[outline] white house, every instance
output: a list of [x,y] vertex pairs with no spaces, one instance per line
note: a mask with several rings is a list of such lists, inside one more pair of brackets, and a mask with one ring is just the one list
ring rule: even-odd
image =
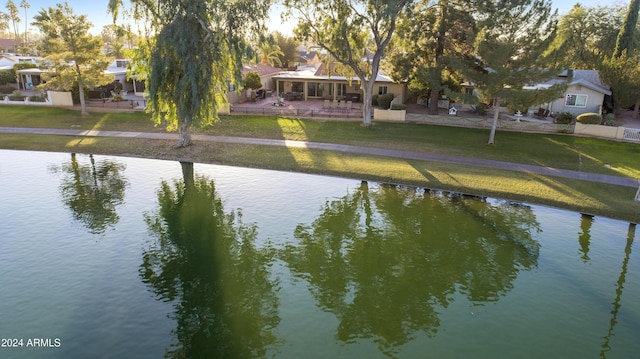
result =
[[4,71],[11,70],[15,64],[22,63],[28,63],[37,64],[37,61],[35,57],[27,56],[19,56],[12,54],[6,53],[2,53],[4,54],[0,54],[0,71]]
[[605,96],[610,96],[612,93],[609,86],[600,79],[598,70],[574,70],[570,69],[562,72],[558,77],[541,84],[537,85],[531,88],[546,88],[559,83],[568,82],[566,91],[554,101],[550,103],[539,106],[551,113],[569,112],[576,116],[587,112],[602,113]]
[[[566,84],[567,88],[557,99],[549,103],[536,105],[530,108],[529,112],[537,113],[544,113],[545,117],[550,114],[565,112],[571,113],[575,116],[588,112],[601,113],[606,96],[611,96],[610,86],[604,83],[600,78],[598,70],[579,70],[569,69],[563,71],[556,77],[545,82],[533,85],[522,87],[529,90],[546,89],[557,84]],[[476,90],[473,83],[465,82],[462,84],[465,94],[469,95],[476,94]]]

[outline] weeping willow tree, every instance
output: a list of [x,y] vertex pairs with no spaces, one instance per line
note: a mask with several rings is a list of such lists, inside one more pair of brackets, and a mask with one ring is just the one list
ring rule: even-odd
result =
[[[191,126],[203,127],[212,124],[217,118],[217,109],[227,101],[225,95],[229,81],[241,83],[242,62],[249,50],[247,34],[257,34],[265,29],[261,20],[267,18],[271,1],[255,1],[241,0],[232,2],[220,0],[131,0],[134,19],[144,19],[148,28],[148,42],[145,56],[147,85],[149,100],[147,108],[156,124],[166,123],[168,130],[179,130],[178,148],[191,145]],[[115,19],[123,5],[123,0],[110,0],[109,9]]]

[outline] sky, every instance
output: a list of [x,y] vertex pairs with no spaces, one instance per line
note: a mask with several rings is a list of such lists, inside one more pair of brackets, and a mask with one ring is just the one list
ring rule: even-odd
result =
[[[100,33],[103,26],[113,23],[111,15],[107,13],[107,6],[108,0],[67,0],[67,1],[76,14],[83,14],[87,15],[89,20],[94,26],[91,32],[96,35]],[[552,0],[553,7],[558,9],[560,14],[564,14],[570,10],[576,2],[580,2],[584,7],[615,5],[621,4],[628,7],[630,0]],[[279,6],[273,6],[271,13],[270,20],[268,24],[269,30],[273,31],[277,30],[287,35],[291,35],[291,31],[295,24],[292,20],[282,25],[279,14],[283,8]],[[42,7],[47,8],[52,6],[61,1],[41,0],[27,0],[31,7],[27,11],[27,15],[30,23],[32,16],[39,12]],[[20,8],[21,18],[24,18],[24,9]],[[0,3],[5,3],[7,0],[0,0]],[[20,0],[14,0],[19,6]],[[24,28],[24,23],[21,23],[21,28]],[[30,31],[36,31],[31,26]],[[128,4],[128,0],[125,0],[125,4]]]

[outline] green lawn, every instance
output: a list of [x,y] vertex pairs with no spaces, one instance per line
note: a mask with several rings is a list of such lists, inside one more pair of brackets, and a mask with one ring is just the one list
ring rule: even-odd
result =
[[[170,141],[106,138],[77,138],[66,136],[0,135],[0,148],[85,152],[205,162],[327,174],[415,185],[533,202],[640,222],[640,203],[633,201],[636,189],[507,171],[422,161],[410,161],[371,156],[351,155],[316,150],[224,144],[200,143],[186,149],[174,149]],[[314,141],[437,153],[490,159],[606,174],[640,178],[640,145],[564,135],[535,134],[501,131],[497,133],[495,145],[487,145],[488,130],[425,125],[421,124],[377,123],[371,128],[363,128],[359,122],[337,121],[324,122],[296,119],[254,116],[225,116],[212,127],[195,131],[205,134]],[[0,126],[88,129],[159,132],[165,131],[162,125],[156,128],[145,113],[95,113],[84,119],[77,111],[60,109],[1,106]]]

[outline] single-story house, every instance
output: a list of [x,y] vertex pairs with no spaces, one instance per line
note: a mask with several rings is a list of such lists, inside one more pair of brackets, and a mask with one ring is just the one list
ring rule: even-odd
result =
[[18,84],[20,90],[30,90],[39,85],[43,82],[42,78],[42,74],[48,72],[48,70],[44,70],[37,68],[30,68],[28,69],[17,70],[17,73],[19,81]]
[[[563,71],[556,77],[545,82],[529,86],[524,87],[524,89],[536,90],[537,89],[545,89],[557,84],[566,83],[568,88],[555,100],[549,103],[536,105],[530,108],[529,112],[535,112],[541,109],[550,114],[565,112],[571,113],[575,116],[589,112],[602,113],[603,106],[606,96],[611,96],[612,93],[609,85],[606,84],[600,79],[598,70],[579,70],[569,69]],[[463,87],[466,94],[473,94],[475,89],[472,83],[464,82]]]
[[0,38],[0,53],[15,53],[16,51],[17,45],[18,43],[14,40],[16,39],[8,39]]
[[[363,93],[360,82],[355,76],[350,79],[344,76],[329,73],[327,64],[322,63],[318,68],[314,67],[307,67],[301,68],[296,71],[285,71],[273,77],[276,82],[276,89],[277,93],[283,96],[291,95],[295,98],[303,100],[318,99],[341,100],[350,100],[354,102],[361,102],[363,99]],[[404,84],[394,82],[391,78],[379,72],[374,85],[373,94],[381,95],[391,93],[395,95],[402,103],[408,98],[408,92]]]
[[145,90],[145,86],[144,81],[137,80],[137,76],[133,75],[128,78],[127,73],[127,68],[131,60],[125,59],[115,59],[107,68],[105,71],[105,74],[112,75],[114,76],[114,80],[120,82],[123,86],[122,90],[129,92],[133,92],[136,96],[142,96]]
[[541,105],[540,108],[546,109],[551,113],[569,112],[576,116],[587,112],[602,113],[605,96],[611,96],[612,93],[609,85],[606,84],[600,79],[598,70],[576,70],[570,69],[564,71],[556,78],[537,85],[531,88],[546,88],[559,83],[568,82],[566,91],[554,101],[550,103]]
[[[245,65],[242,70],[243,77],[252,72],[257,72],[261,79],[262,85],[262,89],[274,91],[274,85],[273,77],[282,72],[282,69],[262,64],[253,64],[251,65]],[[235,84],[231,80],[228,82],[227,99],[228,103],[237,103],[244,98],[251,98],[251,93],[242,88],[240,92]]]
[[0,54],[0,71],[7,71],[13,68],[15,64],[28,62],[27,63],[37,64],[36,58],[31,56],[19,56],[12,54],[4,53],[6,54]]
[[304,50],[298,52],[298,58],[297,65],[300,66],[319,66],[323,63],[318,52],[316,51],[308,51]]
[[[136,81],[132,80],[127,80],[127,66],[130,61],[123,59],[115,59],[105,71],[105,74],[113,75],[116,80],[123,84],[123,90],[136,92]],[[42,73],[49,73],[48,69],[31,68],[27,69],[17,70],[19,81],[19,86],[21,90],[29,90],[43,82],[42,77]],[[144,86],[138,85],[141,94],[144,90]],[[32,63],[36,63],[34,58]]]

